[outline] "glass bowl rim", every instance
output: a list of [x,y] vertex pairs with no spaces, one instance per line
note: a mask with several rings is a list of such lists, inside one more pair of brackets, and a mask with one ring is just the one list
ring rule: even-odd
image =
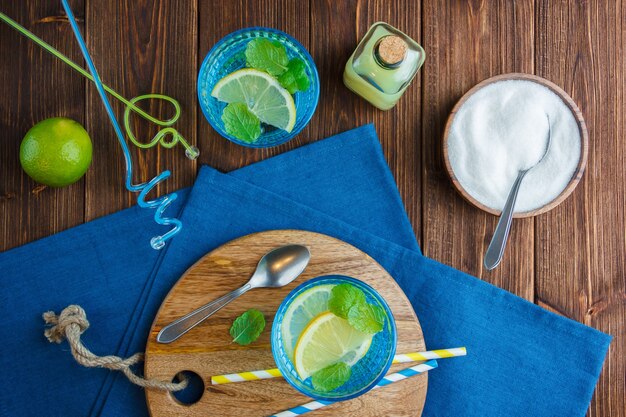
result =
[[[349,276],[338,274],[329,274],[315,277],[302,283],[289,292],[289,293],[281,302],[277,310],[273,320],[270,341],[272,353],[276,365],[281,372],[285,380],[300,393],[317,400],[337,402],[352,399],[362,395],[368,392],[373,388],[384,378],[391,366],[396,352],[397,344],[397,329],[394,317],[390,307],[380,293],[364,281]],[[280,311],[286,309],[285,305],[287,301],[292,301],[295,294],[312,285],[324,280],[341,280],[351,282],[355,282],[359,285],[365,287],[377,300],[382,307],[389,318],[392,347],[389,357],[377,376],[371,382],[361,389],[353,393],[340,397],[325,397],[312,392],[303,390],[291,380],[291,375],[280,360],[277,344],[273,341],[280,336],[280,323],[276,323]]]
[[[225,35],[213,45],[204,58],[200,66],[196,79],[196,88],[198,99],[198,103],[202,113],[213,129],[221,136],[234,143],[245,147],[254,148],[269,148],[281,145],[289,141],[299,134],[309,123],[315,112],[319,103],[320,85],[319,74],[314,60],[306,48],[296,39],[292,36],[278,29],[260,26],[252,26],[250,27],[242,28]],[[213,55],[217,49],[232,38],[253,31],[266,32],[276,34],[284,37],[296,46],[309,63],[312,70],[313,79],[310,86],[314,88],[314,104],[311,112],[302,119],[302,127],[298,130],[291,131],[282,139],[270,145],[255,145],[227,136],[223,130],[214,124],[208,114],[208,110],[202,105],[200,77],[209,60]]]

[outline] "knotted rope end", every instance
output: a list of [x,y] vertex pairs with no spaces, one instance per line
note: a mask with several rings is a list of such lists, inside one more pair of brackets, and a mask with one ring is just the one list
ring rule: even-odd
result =
[[89,326],[85,311],[79,305],[70,305],[61,311],[60,315],[56,315],[53,311],[50,311],[43,313],[43,318],[46,324],[51,326],[44,331],[45,337],[52,343],[62,343],[66,338],[66,330],[72,326],[76,326],[77,333],[82,334]]
[[135,374],[130,367],[144,360],[143,353],[137,353],[126,359],[111,355],[107,356],[97,356],[84,346],[81,340],[82,333],[90,327],[84,310],[79,305],[69,305],[58,315],[51,311],[43,313],[43,319],[49,327],[44,332],[45,337],[52,343],[60,343],[67,339],[70,346],[72,354],[78,363],[87,367],[100,367],[120,371],[133,383],[148,389],[155,389],[169,391],[178,391],[184,389],[189,381],[183,375],[179,375],[179,382],[171,382],[152,379],[147,379]]

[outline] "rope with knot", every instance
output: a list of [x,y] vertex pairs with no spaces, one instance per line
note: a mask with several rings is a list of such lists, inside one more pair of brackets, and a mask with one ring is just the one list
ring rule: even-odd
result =
[[45,330],[44,334],[51,343],[60,343],[67,340],[71,348],[72,355],[78,363],[86,367],[97,367],[120,371],[134,384],[145,388],[170,391],[179,391],[187,387],[188,381],[182,374],[176,375],[181,381],[176,383],[152,379],[146,379],[134,373],[130,367],[144,360],[144,354],[137,353],[125,359],[113,355],[103,356],[97,356],[84,346],[81,341],[81,334],[90,327],[85,312],[79,305],[69,305],[58,315],[51,311],[45,312],[43,318],[46,324],[52,326]]

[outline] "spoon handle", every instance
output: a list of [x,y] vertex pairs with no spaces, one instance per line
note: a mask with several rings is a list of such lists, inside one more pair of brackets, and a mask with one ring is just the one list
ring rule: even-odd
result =
[[157,336],[157,342],[162,343],[170,343],[176,340],[184,334],[202,322],[220,309],[232,301],[252,288],[252,284],[248,283],[243,286],[195,310],[167,325],[161,329]]
[[527,170],[520,171],[510,191],[495,230],[494,234],[485,254],[484,261],[484,265],[487,270],[491,270],[498,266],[504,253],[510,230],[514,208],[520,186]]

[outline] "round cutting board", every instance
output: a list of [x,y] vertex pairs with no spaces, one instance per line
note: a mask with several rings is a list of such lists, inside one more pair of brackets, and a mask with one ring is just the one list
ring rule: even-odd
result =
[[[397,354],[425,350],[425,345],[420,324],[407,298],[391,276],[375,261],[365,253],[346,243],[322,234],[292,230],[276,230],[249,235],[232,241],[205,255],[184,274],[171,290],[163,302],[152,326],[146,347],[145,376],[170,381],[179,371],[191,371],[200,376],[204,383],[204,391],[198,402],[190,405],[182,404],[169,392],[146,390],[148,406],[152,417],[171,416],[267,416],[310,401],[281,378],[211,386],[211,376],[216,375],[271,368],[275,368],[270,345],[270,330],[274,315],[280,303],[291,290],[305,281],[321,275],[348,275],[366,282],[379,292],[389,304],[396,322],[398,334]],[[156,336],[162,327],[185,314],[243,285],[253,273],[260,258],[268,251],[289,244],[307,245],[311,253],[310,263],[300,277],[286,287],[275,289],[254,289],[234,301],[171,344],[156,343]],[[311,416],[357,415],[362,416],[421,416],[426,394],[427,374],[422,374],[370,392],[355,399],[335,404],[310,413]],[[228,330],[236,317],[251,307],[264,313],[267,324],[259,339],[246,347],[233,343]],[[390,372],[407,367],[407,364],[392,365]]]

